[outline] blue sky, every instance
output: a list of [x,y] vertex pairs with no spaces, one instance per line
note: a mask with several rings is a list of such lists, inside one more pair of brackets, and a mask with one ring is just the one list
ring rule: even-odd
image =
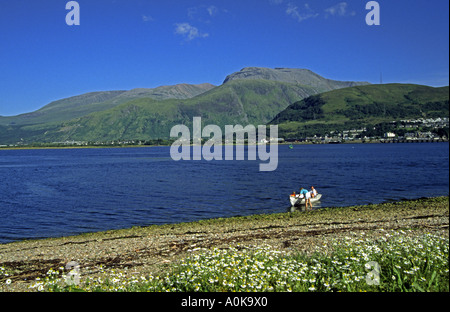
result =
[[209,83],[220,85],[227,75],[249,66],[307,68],[329,79],[380,82],[380,72],[384,83],[396,82],[443,86],[449,84],[449,4],[447,0],[417,1],[395,0],[379,0],[381,26],[368,26],[365,21],[367,1],[355,0],[166,0],[77,0],[80,7],[80,26],[66,25],[66,0],[0,0],[0,115],[7,116],[33,111],[55,100],[93,91],[118,90],[184,83]]

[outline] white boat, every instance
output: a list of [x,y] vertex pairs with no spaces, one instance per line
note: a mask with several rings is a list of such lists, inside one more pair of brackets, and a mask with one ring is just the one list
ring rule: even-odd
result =
[[[290,202],[292,207],[301,205],[302,203],[303,205],[305,204],[305,200],[304,196],[302,197],[299,195],[292,196],[291,194],[290,198]],[[318,194],[314,197],[311,197],[311,204],[313,204],[315,202],[321,201],[320,200],[323,194]]]

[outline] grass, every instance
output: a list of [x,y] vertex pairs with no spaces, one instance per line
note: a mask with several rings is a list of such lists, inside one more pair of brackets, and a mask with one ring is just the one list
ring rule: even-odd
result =
[[314,254],[308,255],[296,252],[282,252],[269,247],[252,248],[240,246],[223,249],[193,249],[191,255],[177,263],[166,273],[158,276],[146,275],[137,276],[125,271],[111,271],[97,277],[75,282],[68,277],[77,277],[76,272],[64,272],[64,268],[48,271],[45,278],[36,280],[31,288],[41,291],[88,291],[101,292],[105,291],[198,292],[249,292],[331,292],[338,291],[357,292],[361,291],[378,292],[449,292],[449,265],[448,261],[449,239],[429,234],[415,236],[409,231],[385,231],[381,237],[376,239],[370,238],[364,233],[354,235],[330,242],[330,244],[318,247]]

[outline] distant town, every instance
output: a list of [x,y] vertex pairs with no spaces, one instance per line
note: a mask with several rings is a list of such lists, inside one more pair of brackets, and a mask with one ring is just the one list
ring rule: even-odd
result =
[[[384,128],[388,131],[380,132],[376,125],[370,129],[365,127],[358,129],[352,129],[340,131],[333,131],[322,136],[318,136],[301,138],[292,138],[284,140],[280,140],[291,143],[298,142],[325,143],[335,143],[358,142],[366,143],[375,142],[389,143],[426,142],[444,142],[448,141],[449,133],[449,117],[440,117],[438,118],[423,118],[392,121],[379,127]],[[367,135],[370,133],[376,133],[376,135]]]

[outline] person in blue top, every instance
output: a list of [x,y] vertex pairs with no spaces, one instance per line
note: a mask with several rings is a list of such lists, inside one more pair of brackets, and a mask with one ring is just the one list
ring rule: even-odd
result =
[[311,193],[302,187],[299,193],[305,197],[305,210],[309,209],[308,208],[308,202],[311,209],[309,210],[312,210],[311,197]]

